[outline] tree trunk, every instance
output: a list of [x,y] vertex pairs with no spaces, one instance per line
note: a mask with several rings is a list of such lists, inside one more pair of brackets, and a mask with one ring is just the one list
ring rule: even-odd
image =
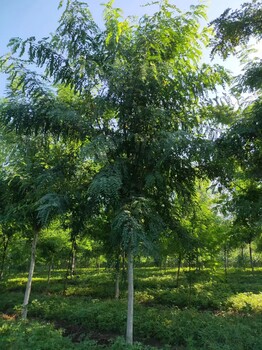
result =
[[245,247],[241,246],[241,255],[242,263],[242,267],[245,268],[245,264],[244,259],[245,261],[244,256],[244,248]]
[[75,273],[76,261],[76,252],[77,246],[76,241],[76,237],[73,237],[72,239],[71,256],[71,266],[70,273],[71,279],[72,279]]
[[254,269],[253,256],[252,246],[252,242],[250,242],[249,245],[249,250],[250,262],[252,273],[254,273]]
[[48,273],[48,278],[47,282],[49,285],[50,281],[52,268],[53,268],[54,257],[53,255],[49,264]]
[[100,255],[96,257],[95,258],[95,266],[98,271],[99,274],[100,272],[100,266],[101,268],[100,259]]
[[179,253],[178,262],[177,275],[176,282],[176,286],[178,289],[179,285],[179,279],[181,267],[182,256],[181,253]]
[[227,277],[228,261],[228,253],[226,245],[224,248],[224,265],[225,279],[227,283]]
[[0,272],[0,280],[3,279],[5,266],[6,256],[9,240],[8,238],[4,237],[3,238],[3,248],[1,261]]
[[199,255],[199,251],[197,248],[196,257],[196,270],[200,271],[201,270],[200,266]]
[[129,247],[128,256],[128,305],[127,318],[126,339],[126,343],[130,345],[134,344],[133,343],[133,324],[134,294],[134,284],[133,257],[133,253],[131,249],[131,247]]
[[63,295],[66,295],[66,291],[68,282],[68,280],[70,273],[72,265],[72,259],[71,252],[70,250],[70,255],[68,259],[67,260],[67,267],[64,280],[63,287]]
[[71,264],[71,268],[70,275],[72,279],[75,273],[76,259],[76,251],[74,250],[72,250],[72,255]]
[[[167,257],[165,257],[163,262],[163,266],[165,271],[167,270]],[[161,263],[160,266],[162,265]]]
[[120,275],[119,271],[116,271],[115,284],[115,299],[117,299],[118,301],[120,294]]
[[25,292],[23,304],[22,309],[22,319],[24,320],[27,318],[28,304],[30,296],[32,283],[33,276],[35,264],[36,252],[37,238],[38,240],[39,231],[37,230],[35,230],[34,236],[32,244],[31,254],[31,258],[29,271],[27,284]]
[[[126,276],[126,256],[124,251],[122,254],[122,276]],[[126,281],[126,277],[124,277],[124,281]]]
[[118,301],[120,294],[120,262],[118,257],[117,260],[115,270],[115,299],[117,299]]

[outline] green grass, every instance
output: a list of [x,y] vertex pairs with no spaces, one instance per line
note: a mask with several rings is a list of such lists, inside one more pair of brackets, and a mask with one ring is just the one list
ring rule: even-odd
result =
[[[181,276],[179,288],[176,284],[176,270],[161,270],[154,268],[136,269],[135,280],[135,306],[134,327],[135,339],[141,343],[135,345],[134,349],[150,349],[145,344],[156,346],[161,349],[194,350],[262,350],[262,269],[258,269],[253,276],[249,270],[243,271],[229,270],[226,282],[222,271],[218,270],[214,274],[210,271],[197,272],[190,276],[184,271]],[[82,269],[74,279],[67,282],[65,293],[63,279],[64,271],[55,272],[49,286],[44,275],[36,273],[33,285],[28,317],[35,322],[22,323],[15,320],[1,319],[0,349],[45,349],[46,344],[41,339],[43,333],[48,332],[48,342],[56,342],[54,349],[128,349],[122,339],[117,337],[125,334],[126,312],[126,282],[121,283],[121,297],[119,301],[114,300],[113,271],[103,270]],[[25,277],[13,276],[0,284],[0,311],[10,315],[19,314],[25,283]],[[20,334],[16,341],[18,345],[10,340],[14,334]],[[88,338],[97,339],[96,343]],[[30,339],[26,338],[26,333]]]

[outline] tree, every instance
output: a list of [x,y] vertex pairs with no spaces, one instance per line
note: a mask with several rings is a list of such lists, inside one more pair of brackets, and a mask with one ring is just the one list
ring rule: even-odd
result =
[[62,259],[63,263],[66,258],[70,249],[69,236],[67,231],[61,228],[61,224],[58,219],[50,224],[46,229],[42,230],[42,233],[39,239],[38,248],[39,260],[41,259],[48,267],[48,272],[47,283],[49,284],[51,276],[51,272],[55,265],[55,263],[57,267],[59,261]]
[[10,231],[14,221],[16,230],[18,226],[23,233],[23,236],[27,237],[32,240],[31,258],[27,285],[24,298],[22,314],[24,320],[27,316],[27,308],[29,301],[35,264],[37,242],[41,231],[58,213],[62,213],[66,210],[67,194],[63,192],[63,196],[59,193],[59,189],[64,185],[72,172],[73,162],[69,162],[74,156],[71,152],[72,148],[66,148],[64,144],[51,138],[46,135],[39,135],[34,137],[30,136],[18,136],[13,140],[14,144],[14,149],[8,160],[2,179],[5,190],[5,196],[2,196],[5,206],[1,213],[5,220],[5,224],[6,230]]
[[[90,141],[85,149],[87,158],[97,161],[99,169],[87,189],[88,202],[94,214],[107,213],[111,219],[111,233],[119,239],[128,256],[128,296],[127,343],[133,344],[133,256],[141,244],[148,247],[156,241],[158,236],[170,224],[172,207],[178,200],[189,206],[190,198],[194,191],[196,177],[205,176],[206,163],[202,155],[208,141],[196,131],[200,118],[204,118],[203,107],[210,103],[208,91],[215,92],[217,84],[221,84],[228,78],[222,68],[201,64],[201,45],[207,44],[209,34],[206,28],[200,29],[199,19],[205,17],[204,5],[192,6],[189,12],[183,13],[167,1],[159,2],[159,10],[152,17],[145,15],[137,22],[121,18],[121,11],[112,7],[113,1],[106,3],[104,13],[105,29],[100,29],[94,21],[86,4],[78,1],[67,1],[58,29],[51,37],[38,41],[33,37],[24,41],[18,38],[12,39],[10,45],[13,53],[17,52],[20,57],[27,53],[29,62],[45,68],[45,77],[39,77],[36,73],[29,71],[20,58],[8,57],[4,70],[9,74],[11,83],[21,90],[28,98],[22,106],[17,97],[13,97],[4,116],[5,123],[20,131],[30,133],[50,132],[64,137]],[[75,98],[70,104],[57,101],[45,87],[48,78],[57,90],[60,84],[68,86]],[[23,114],[16,112],[23,107]]]
[[255,0],[249,3],[244,3],[239,10],[235,10],[227,9],[221,16],[211,23],[214,27],[215,33],[215,37],[213,41],[213,54],[218,53],[224,58],[231,54],[238,52],[240,56],[244,57],[247,63],[244,69],[244,74],[237,78],[234,90],[239,93],[246,92],[251,92],[254,94],[250,103],[241,105],[237,113],[237,117],[225,134],[217,141],[217,146],[218,154],[224,161],[227,164],[231,163],[230,171],[225,172],[221,178],[222,182],[230,191],[227,207],[233,216],[234,220],[235,232],[239,233],[234,236],[249,244],[251,266],[253,271],[252,252],[251,242],[260,234],[261,226],[261,168],[262,154],[261,144],[262,140],[261,127],[262,100],[261,99],[262,63],[260,59],[248,60],[246,46],[251,38],[261,39],[262,35],[262,9],[261,2]]

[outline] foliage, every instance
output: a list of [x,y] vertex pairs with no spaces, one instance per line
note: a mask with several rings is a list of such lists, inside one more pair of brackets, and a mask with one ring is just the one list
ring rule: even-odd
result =
[[[38,41],[33,37],[23,40],[19,38],[11,39],[9,45],[13,54],[2,61],[3,67],[10,79],[10,96],[2,111],[2,119],[8,128],[26,134],[49,134],[68,139],[80,140],[87,158],[97,159],[99,171],[90,184],[86,184],[88,205],[97,214],[105,209],[109,212],[113,231],[118,237],[121,230],[123,246],[127,247],[131,232],[136,232],[135,241],[148,243],[144,238],[154,228],[153,238],[163,230],[163,226],[149,221],[158,217],[168,226],[170,222],[169,211],[176,200],[188,201],[194,190],[196,177],[204,176],[206,165],[199,153],[205,146],[205,139],[195,132],[201,118],[205,119],[204,107],[210,104],[209,91],[216,92],[216,85],[225,83],[227,75],[221,67],[201,64],[201,46],[209,41],[209,31],[205,28],[200,30],[199,19],[205,17],[204,5],[192,6],[190,11],[184,14],[166,1],[159,3],[159,11],[151,17],[146,15],[137,22],[121,18],[121,10],[113,8],[111,1],[106,4],[104,10],[105,29],[100,29],[94,21],[87,5],[78,1],[67,1],[57,32],[50,37]],[[43,209],[51,208],[48,203],[61,207],[60,197],[51,193],[41,199],[40,216]],[[42,78],[29,70],[22,59],[26,52],[28,61],[45,70]],[[137,205],[143,198],[144,204],[139,206],[141,212],[137,218]],[[47,87],[47,79],[54,85],[53,90]]]
[[261,170],[261,115],[261,60],[257,59],[249,60],[247,48],[242,45],[246,45],[250,39],[255,38],[260,40],[262,31],[261,23],[262,13],[261,2],[256,0],[249,3],[245,3],[237,10],[228,9],[218,18],[212,22],[215,32],[215,38],[212,43],[213,49],[213,54],[218,53],[225,58],[230,54],[235,53],[238,49],[240,54],[247,64],[244,68],[244,74],[237,78],[235,89],[239,93],[248,91],[253,93],[251,102],[241,105],[236,114],[236,119],[221,137],[216,141],[217,151],[217,155],[225,166],[225,170],[218,180],[227,188],[221,201],[224,205],[225,212],[232,217],[234,226],[232,232],[232,238],[240,244],[247,241],[250,245],[250,258],[252,266],[252,258],[251,243],[261,235]]
[[[183,281],[180,288],[176,289],[175,270],[144,269],[136,269],[136,293],[135,320],[136,338],[146,344],[157,345],[163,348],[182,346],[186,349],[228,349],[259,350],[261,346],[261,314],[260,310],[261,270],[257,271],[255,280],[248,270],[242,272],[235,270],[228,270],[228,283],[224,282],[222,270],[211,274],[204,273],[199,275],[193,287],[190,304],[189,299],[189,291],[186,277],[182,274]],[[61,285],[59,290],[45,289],[46,278],[35,277],[33,295],[33,299],[28,312],[38,321],[22,323],[12,320],[1,320],[1,340],[5,349],[11,338],[29,349],[37,344],[45,349],[54,341],[58,349],[66,346],[70,349],[81,349],[85,347],[99,349],[101,346],[85,338],[98,333],[112,338],[112,342],[107,341],[106,349],[125,349],[124,341],[116,338],[125,326],[125,295],[118,301],[110,300],[113,296],[113,288],[111,298],[107,292],[112,282],[110,271],[100,271],[92,269],[79,271],[79,275],[68,288],[71,288],[71,296],[62,296],[63,285],[59,281],[62,277],[63,272],[55,271],[50,283],[57,286]],[[10,315],[17,311],[11,309],[11,304],[18,305],[22,298],[22,294],[17,291],[10,292],[14,286],[18,287],[20,279],[11,279],[1,283],[1,294],[0,309]],[[61,331],[56,331],[48,322],[54,322],[66,330],[66,334],[72,337],[78,337],[79,343],[73,343],[67,338],[61,336]],[[144,345],[135,344],[133,349],[150,349]],[[85,293],[78,294],[79,287],[85,288]],[[143,296],[154,296],[153,300],[143,299]],[[50,335],[47,340],[45,336],[46,332]],[[95,291],[101,287],[100,293]]]
[[255,0],[248,3],[243,3],[239,9],[233,10],[229,8],[218,18],[211,23],[214,27],[216,35],[212,42],[213,50],[213,54],[218,53],[222,54],[225,59],[230,53],[235,52],[236,48],[241,45],[245,44],[249,41],[252,36],[258,39],[261,39],[262,28],[261,24],[262,12],[261,3],[259,0]]

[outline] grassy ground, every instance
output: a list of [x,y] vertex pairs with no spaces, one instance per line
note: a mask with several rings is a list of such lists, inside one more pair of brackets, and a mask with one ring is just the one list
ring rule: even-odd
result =
[[[229,270],[226,280],[222,270],[218,270],[214,273],[208,270],[193,272],[182,271],[179,286],[176,285],[176,270],[160,270],[156,268],[136,269],[135,280],[135,307],[134,328],[135,338],[138,343],[132,349],[150,349],[154,348],[184,350],[262,350],[262,269],[257,269],[253,275],[249,270],[242,271]],[[83,269],[78,271],[75,277],[64,284],[64,271],[55,271],[49,284],[47,284],[47,276],[43,273],[36,273],[33,284],[28,322],[19,321],[19,316],[27,275],[11,276],[0,284],[0,311],[2,315],[0,319],[0,349],[22,350],[78,349],[128,349],[121,337],[125,333],[126,311],[126,282],[121,282],[121,300],[114,300],[114,277],[112,271],[106,270]]]

